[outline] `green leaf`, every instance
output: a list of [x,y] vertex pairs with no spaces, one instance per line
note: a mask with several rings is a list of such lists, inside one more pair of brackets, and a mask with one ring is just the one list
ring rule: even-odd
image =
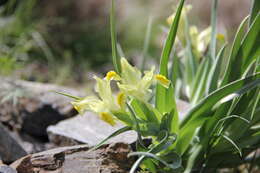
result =
[[80,100],[83,99],[83,98],[71,95],[66,93],[56,91],[52,91],[50,92],[54,92],[61,95],[71,98],[76,100]]
[[258,106],[256,110],[253,112],[255,112],[253,117],[252,124],[253,125],[254,125],[260,122],[260,116],[258,116],[260,113],[260,107],[258,103]]
[[133,129],[137,132],[138,138],[139,145],[140,143],[143,147],[144,146],[142,140],[142,136],[139,123],[137,118],[136,114],[132,108],[127,102],[126,104],[127,106],[131,116],[132,121],[134,122],[133,127]]
[[[184,75],[185,79],[184,80],[186,84],[186,85],[190,86],[193,83],[195,75],[197,74],[197,69],[196,56],[195,58],[192,52],[192,48],[190,44],[190,40],[187,39],[187,47],[185,49],[185,56],[186,54],[184,62],[185,71],[184,69],[185,74]],[[190,95],[190,93],[186,94],[189,95]]]
[[201,63],[199,64],[197,72],[195,76],[193,77],[192,82],[190,86],[190,91],[189,100],[191,101],[193,98],[197,90],[198,86],[199,84],[200,86],[201,79],[203,74],[207,72],[205,70],[207,69],[206,66],[209,66],[209,59],[203,59]]
[[[147,157],[152,158],[160,162],[165,165],[165,166],[174,170],[175,169],[177,169],[181,167],[181,158],[179,157],[175,157],[175,160],[171,160],[174,162],[170,164],[166,162],[162,159],[154,154],[147,152],[135,152],[128,154],[128,157],[135,156],[141,156],[139,155]],[[130,173],[133,173],[131,170]]]
[[[151,149],[147,152],[150,153],[157,153],[167,148],[175,142],[177,137],[176,135],[169,135],[169,133],[167,131],[163,130],[164,131],[160,131],[162,132],[158,134],[157,141],[160,140],[155,146],[151,147]],[[137,160],[132,167],[130,171],[130,173],[135,171],[141,163],[145,158],[145,156],[142,156],[138,159]],[[162,136],[160,135],[165,134]]]
[[247,70],[251,63],[255,61],[258,56],[260,56],[260,46],[259,48],[260,42],[260,38],[259,40],[260,34],[260,13],[259,13],[250,27],[237,52],[234,56],[230,58],[231,62],[230,66],[228,67],[229,69],[226,75],[228,76],[226,81],[224,82],[231,82],[240,78],[246,70]]
[[[164,46],[163,49],[160,62],[160,74],[166,76],[164,77],[169,78],[168,73],[168,63],[172,48],[176,37],[178,26],[179,21],[181,13],[183,6],[185,0],[181,0],[178,7],[176,14],[176,15],[172,24]],[[165,102],[167,95],[167,89],[162,86],[159,84],[157,84],[156,89],[156,96],[155,100],[156,104],[156,108],[162,113],[165,111],[165,107],[166,103]]]
[[[185,58],[184,62],[185,70],[185,81],[188,86],[191,85],[196,73],[197,73],[197,68],[198,64],[197,59],[201,58],[199,57],[195,57],[195,54],[193,53],[192,42],[191,44],[190,28],[187,17],[186,15],[185,22],[185,34],[186,46],[184,50],[185,52]],[[190,95],[190,93],[187,94]]]
[[144,161],[143,159],[142,166],[144,165],[144,167],[150,171],[152,173],[157,173],[157,169],[156,165],[153,160],[149,159],[145,159]]
[[[250,114],[252,108],[251,105],[251,101],[254,101],[254,96],[256,92],[254,91],[258,88],[256,88],[244,93],[240,93],[241,96],[238,97],[231,102],[231,101],[225,103],[218,107],[217,110],[209,121],[205,122],[201,129],[199,134],[201,138],[202,141],[206,141],[206,142],[203,143],[208,143],[207,141],[209,141],[211,137],[212,138],[217,127],[216,124],[218,125],[220,123],[222,124],[218,130],[219,132],[217,133],[227,133],[234,140],[238,139],[239,138],[244,135],[244,132],[248,131],[249,125],[244,123],[246,122],[239,120],[240,119],[248,120],[251,119],[247,116]],[[238,115],[239,119],[235,119],[235,120],[230,118],[234,117],[234,115]],[[236,132],[239,131],[239,133]]]
[[196,164],[196,160],[200,153],[202,149],[202,146],[200,145],[197,146],[197,144],[193,149],[192,153],[191,154],[188,159],[185,171],[184,172],[184,173],[188,173],[192,172],[192,169],[195,164]]
[[170,30],[167,37],[165,44],[163,48],[160,64],[160,74],[164,75],[164,76],[168,77],[168,63],[172,48],[176,37],[179,21],[181,14],[181,13],[183,6],[185,0],[181,0],[178,6],[176,14],[174,18],[174,20],[172,24],[171,25]]
[[242,58],[243,58],[242,74],[246,71],[247,67],[255,60],[260,56],[260,46],[259,48],[260,42],[260,13],[258,13],[258,14],[250,27],[248,32],[242,43],[242,45],[238,53],[238,55]]
[[166,105],[165,111],[170,114],[172,114],[169,116],[172,116],[170,131],[171,133],[175,133],[178,134],[179,132],[179,116],[178,112],[175,98],[174,94],[174,90],[172,84],[171,84],[167,91],[166,99],[166,103],[165,107]]
[[260,145],[259,140],[260,142],[260,132],[258,128],[258,131],[249,131],[246,135],[245,133],[244,137],[239,139],[239,143],[236,144],[238,144],[240,148],[245,148],[249,146],[255,146],[253,145],[257,146],[258,143],[258,147]]
[[129,126],[133,126],[133,121],[132,120],[127,113],[123,112],[113,112],[112,114],[118,119],[123,122]]
[[181,153],[185,152],[190,143],[190,142],[194,135],[196,128],[198,127],[208,119],[212,113],[212,110],[218,106],[250,90],[260,85],[260,73],[257,73],[257,74],[250,76],[246,78],[235,81],[219,89],[212,93],[201,101],[195,107],[190,110],[181,124],[180,135],[179,139],[177,142],[177,147],[180,152]]
[[258,14],[260,10],[260,1],[258,0],[251,0],[253,1],[250,14],[250,20],[249,21],[250,25],[251,25]]
[[156,91],[156,94],[160,95],[161,92],[161,95],[162,93],[161,98],[158,98],[161,105],[159,106],[161,107],[156,107],[158,111],[162,114],[172,112],[170,111],[175,110],[175,113],[177,117],[178,115],[176,104],[176,102],[174,94],[174,90],[172,84],[170,84],[169,88],[165,88],[162,86],[157,85],[158,87],[162,87],[162,88]]
[[[226,168],[237,167],[237,165],[245,164],[246,163],[245,160],[241,159],[241,157],[237,154],[234,153],[234,151],[230,151],[226,152],[220,152],[215,154],[210,157],[207,163],[205,170],[212,168]],[[229,158],[224,160],[226,161],[223,161],[223,158]],[[243,153],[245,153],[244,150]]]
[[179,71],[180,65],[181,62],[180,62],[179,58],[175,52],[174,51],[172,63],[171,66],[171,68],[170,73],[171,71],[170,77],[173,87],[175,88],[177,80],[177,78],[181,75]]
[[96,150],[97,149],[105,143],[111,138],[116,136],[127,131],[132,130],[132,128],[128,126],[126,126],[114,132],[109,136],[103,140],[101,142],[91,149],[92,150]]
[[[225,129],[224,129],[235,142],[237,140],[244,136],[253,124],[253,121],[254,115],[256,112],[256,105],[259,104],[259,88],[255,88],[238,99],[238,101],[236,104],[236,105],[232,111],[231,114],[240,115],[241,117],[250,121],[250,124],[245,124],[244,122],[237,120],[229,120],[226,122],[225,123]],[[239,133],[236,132],[239,131]],[[253,112],[253,116],[252,114]]]
[[239,153],[240,157],[242,157],[242,153],[240,149],[233,140],[229,138],[229,137],[225,135],[220,135],[229,142],[231,143],[229,144],[232,144],[236,149]]
[[217,56],[217,57],[216,61],[215,59],[209,73],[208,77],[207,90],[207,94],[208,94],[214,91],[218,88],[218,83],[220,76],[221,70],[221,66],[224,53],[224,51],[226,47],[226,45],[224,45],[220,50]]
[[[142,156],[138,158],[134,164],[133,164],[129,173],[135,173],[135,172],[139,166],[145,158],[145,156]],[[130,157],[129,154],[128,157]]]
[[121,73],[121,66],[120,59],[118,55],[117,48],[117,43],[116,28],[115,11],[115,3],[114,1],[116,0],[112,0],[110,15],[110,23],[111,37],[112,53],[112,58],[114,67],[116,72],[119,74]]
[[[177,135],[173,134],[169,135],[169,132],[164,130],[159,133],[157,139],[158,137],[157,141],[160,140],[160,142],[149,150],[149,152],[154,153],[158,153],[165,150],[166,149],[170,146],[176,141],[177,137]],[[160,135],[164,133],[165,134],[162,138]]]
[[249,124],[250,122],[246,119],[240,116],[236,115],[231,115],[226,117],[225,117],[219,120],[215,126],[214,130],[213,131],[213,132],[217,130],[219,125],[222,123],[222,126],[226,121],[227,120],[235,118],[239,119]]
[[250,120],[253,120],[255,112],[256,112],[257,106],[259,104],[260,98],[260,89],[259,89],[257,90],[256,91],[256,95],[257,93],[255,100],[254,98],[255,101],[253,105],[253,107],[251,111],[250,118]]
[[214,60],[216,55],[216,30],[217,26],[216,28],[217,20],[217,12],[218,0],[213,0],[212,4],[211,13],[211,26],[212,30],[211,35],[210,50],[210,54],[213,61]]
[[171,131],[171,123],[173,119],[173,115],[175,114],[172,113],[165,113],[162,118],[161,120],[160,129],[161,130],[165,130],[169,132]]
[[193,86],[192,87],[191,99],[192,105],[194,105],[199,102],[199,101],[205,94],[207,82],[209,72],[210,68],[210,59],[206,59],[205,58],[204,63],[201,64],[201,66],[196,75]]
[[150,122],[152,122],[159,123],[159,122],[155,113],[151,110],[149,108],[146,104],[147,103],[144,103],[136,99],[132,99],[132,102],[131,100],[130,104],[132,107],[137,116],[141,118]]
[[226,68],[224,75],[223,82],[222,80],[221,86],[223,86],[227,84],[228,83],[228,79],[231,69],[232,62],[235,61],[235,58],[238,52],[241,45],[242,40],[244,35],[246,23],[248,22],[249,17],[246,17],[241,23],[239,27],[235,36],[235,39],[234,39],[231,51]]
[[178,134],[179,132],[179,122],[178,113],[177,115],[176,110],[172,110],[171,112],[167,113],[165,113],[161,120],[160,129],[161,130],[166,130],[171,133],[175,133]]

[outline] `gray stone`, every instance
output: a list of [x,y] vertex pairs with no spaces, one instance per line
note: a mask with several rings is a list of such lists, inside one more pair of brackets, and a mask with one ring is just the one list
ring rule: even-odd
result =
[[35,82],[30,82],[19,80],[15,80],[10,78],[6,78],[0,77],[1,84],[0,87],[0,120],[4,125],[9,127],[12,131],[21,131],[34,137],[42,141],[47,141],[48,139],[46,130],[47,126],[55,124],[60,121],[73,116],[77,115],[77,113],[73,107],[68,103],[69,99],[52,91],[57,91],[61,92],[70,93],[73,95],[80,96],[80,92],[72,89],[50,84],[46,84]]
[[86,145],[81,145],[69,147],[64,147],[46,151],[27,156],[18,160],[10,165],[12,168],[16,169],[18,173],[127,173],[134,161],[133,158],[128,158],[127,156],[131,151],[129,145],[122,143],[113,143],[115,144],[105,145],[96,150],[89,150],[89,147]]
[[[60,122],[56,125],[52,126],[49,126],[47,130],[49,134],[49,137],[50,141],[58,145],[65,145],[62,140],[64,140],[66,144],[69,139],[73,139],[73,140],[81,143],[85,143],[91,146],[93,146],[97,144],[118,129],[123,127],[123,124],[119,123],[117,125],[113,126],[110,125],[99,119],[98,116],[97,116],[92,113],[88,112],[82,116],[80,115]],[[129,131],[115,137],[109,140],[108,143],[121,142],[127,143],[130,144],[136,141],[137,137],[136,133],[133,131]]]
[[0,173],[17,173],[17,171],[10,167],[6,165],[2,165],[1,167],[0,165]]
[[0,83],[1,81],[0,90],[0,121],[12,128],[20,130],[24,120],[26,117],[26,121],[33,119],[35,122],[35,115],[38,119],[45,118],[46,114],[52,114],[52,116],[57,116],[59,120],[60,117],[64,118],[68,118],[76,115],[77,113],[73,107],[68,103],[69,99],[54,92],[53,91],[68,93],[78,96],[83,95],[79,91],[68,88],[55,85],[51,84],[46,84],[35,82],[31,82],[20,80],[15,80],[10,78],[6,78],[0,77]]
[[23,148],[13,139],[7,130],[6,131],[4,127],[0,122],[0,157],[4,162],[9,163],[14,161],[19,158],[24,156],[27,154]]

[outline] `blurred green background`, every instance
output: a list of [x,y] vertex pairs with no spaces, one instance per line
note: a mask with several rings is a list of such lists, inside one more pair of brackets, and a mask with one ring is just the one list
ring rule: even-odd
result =
[[[107,70],[112,68],[109,22],[109,15],[110,1],[106,0],[64,0],[60,1],[46,0],[42,1],[38,0],[0,0],[0,75],[5,75],[32,81],[49,82],[74,86],[84,84],[90,79],[90,73],[103,73]],[[150,17],[153,19],[149,47],[147,54],[152,63],[158,61],[165,34],[168,26],[166,20],[175,10],[176,0],[117,0],[117,30],[120,46],[124,55],[133,62],[140,65],[147,25]],[[233,37],[234,31],[238,26],[241,20],[248,14],[250,7],[250,1],[240,0],[219,0],[218,25],[218,32],[228,36],[228,39]],[[189,16],[191,23],[196,25],[201,29],[206,28],[210,22],[210,14],[211,0],[205,0],[195,1],[189,0],[185,4],[192,4],[193,8]]]

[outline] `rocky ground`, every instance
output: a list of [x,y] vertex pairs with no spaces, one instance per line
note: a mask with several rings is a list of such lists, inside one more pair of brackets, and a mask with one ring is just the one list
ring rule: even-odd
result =
[[[79,96],[85,95],[81,91],[54,85],[23,81],[0,77],[0,156],[0,173],[91,173],[121,173],[128,172],[130,164],[134,161],[126,157],[131,150],[130,144],[136,142],[136,135],[133,131],[127,132],[110,140],[98,150],[89,150],[90,147],[94,146],[113,132],[123,126],[122,124],[112,127],[99,119],[91,113],[87,113],[83,116],[77,115],[77,113],[69,103],[70,99],[52,92],[56,91],[68,93]],[[179,101],[178,105],[182,110],[181,114],[188,110],[187,103]]]

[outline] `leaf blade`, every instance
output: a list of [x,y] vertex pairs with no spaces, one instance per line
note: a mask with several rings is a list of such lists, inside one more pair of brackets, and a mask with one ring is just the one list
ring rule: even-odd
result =
[[[185,0],[181,0],[178,7],[174,20],[171,26],[164,46],[163,49],[160,62],[160,69],[159,73],[167,78],[169,78],[168,73],[168,63],[169,59],[172,49],[176,36],[178,27],[179,20],[181,15],[181,13],[184,3]],[[162,86],[159,84],[157,84],[156,89],[156,96],[155,101],[156,107],[161,113],[165,111],[165,107],[166,103],[165,102],[167,94],[167,89]]]
[[119,75],[121,72],[121,65],[120,60],[118,55],[117,46],[117,41],[116,30],[115,9],[115,3],[114,1],[116,0],[112,0],[111,3],[110,20],[110,25],[111,37],[112,53],[112,59],[115,70]]
[[217,90],[208,96],[204,99],[192,109],[190,111],[186,116],[184,120],[181,123],[181,127],[179,140],[177,142],[177,147],[180,151],[180,153],[183,153],[187,148],[188,147],[197,127],[203,123],[211,114],[212,110],[216,105],[218,103],[222,104],[246,92],[247,91],[252,89],[260,85],[260,73],[257,73],[257,74],[250,76],[246,78],[235,81],[226,86],[223,87]]
[[126,126],[114,132],[106,138],[103,140],[98,144],[91,149],[92,151],[97,149],[101,146],[111,138],[116,136],[127,131],[132,130],[132,128],[128,126]]

